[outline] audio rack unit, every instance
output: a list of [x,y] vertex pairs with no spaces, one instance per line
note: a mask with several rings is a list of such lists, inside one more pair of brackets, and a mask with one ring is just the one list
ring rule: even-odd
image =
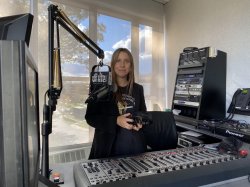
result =
[[180,54],[175,86],[173,97],[172,108],[175,112],[175,119],[178,121],[188,123],[193,125],[197,125],[197,120],[212,119],[220,119],[225,117],[226,88],[226,53],[215,49],[215,48],[210,47],[195,49],[194,50],[186,51]]

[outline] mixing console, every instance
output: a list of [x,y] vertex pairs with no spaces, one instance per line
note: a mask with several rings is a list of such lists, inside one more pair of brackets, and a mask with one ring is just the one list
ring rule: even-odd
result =
[[87,182],[87,186],[113,182],[126,179],[134,178],[162,173],[165,173],[177,170],[182,170],[201,166],[206,165],[216,164],[217,163],[228,162],[232,160],[238,159],[239,158],[233,155],[223,154],[219,154],[216,150],[212,150],[202,147],[190,147],[179,149],[155,152],[150,152],[130,157],[115,158],[96,160],[89,161],[81,163],[81,169],[86,177],[84,181]]
[[224,122],[220,121],[218,122],[212,121],[208,121],[204,120],[199,122],[197,127],[200,129],[204,129],[209,130],[213,133],[214,133],[225,136],[233,136],[245,142],[249,143],[250,141],[250,125],[246,123],[240,123],[239,121],[235,121],[233,120]]

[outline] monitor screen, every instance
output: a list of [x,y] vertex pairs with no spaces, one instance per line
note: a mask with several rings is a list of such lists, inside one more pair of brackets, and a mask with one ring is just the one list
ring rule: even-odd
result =
[[31,34],[33,18],[33,15],[32,15],[28,13],[27,14],[13,15],[14,16],[2,17],[0,19],[0,40],[21,40],[26,42],[27,46],[29,46],[29,43]]
[[27,97],[26,101],[27,111],[27,124],[28,140],[27,138],[28,144],[28,155],[29,179],[29,186],[35,186],[37,185],[38,177],[37,172],[38,174],[39,162],[39,157],[40,149],[39,151],[40,146],[39,125],[39,112],[38,105],[39,107],[38,100],[38,78],[37,71],[33,64],[33,62],[29,55],[27,55],[25,61],[26,59],[26,83],[27,81],[26,89]]
[[39,107],[38,96],[38,75],[36,65],[31,55],[27,46],[24,41],[0,41],[0,136],[0,172],[1,176],[0,185],[2,187],[37,187],[38,179],[40,156]]

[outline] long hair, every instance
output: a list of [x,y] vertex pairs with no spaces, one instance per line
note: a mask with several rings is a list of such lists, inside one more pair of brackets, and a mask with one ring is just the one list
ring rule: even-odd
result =
[[120,90],[118,88],[119,84],[118,86],[117,78],[116,74],[114,70],[114,67],[118,59],[120,53],[122,52],[126,53],[129,57],[129,59],[131,64],[130,68],[131,67],[129,74],[127,75],[128,85],[128,94],[131,95],[132,95],[134,80],[135,82],[134,73],[134,62],[133,57],[130,51],[126,48],[119,48],[115,50],[112,56],[111,63],[111,68],[112,74],[113,86],[114,84],[117,88],[117,91],[115,92],[116,100],[121,101],[122,101],[121,96]]

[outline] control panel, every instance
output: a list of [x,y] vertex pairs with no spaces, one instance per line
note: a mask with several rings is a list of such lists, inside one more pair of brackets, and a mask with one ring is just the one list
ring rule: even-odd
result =
[[163,173],[171,172],[172,171],[183,170],[195,167],[200,167],[206,165],[216,164],[224,162],[229,162],[239,158],[233,155],[225,154],[220,154],[218,151],[197,146],[199,147],[190,147],[171,150],[162,151],[154,152],[149,152],[142,154],[134,156],[129,157],[115,158],[104,159],[92,160],[80,163],[81,167],[81,172],[83,172],[85,177],[84,181],[87,183],[86,186],[90,186],[99,184],[115,182],[120,180],[124,180]]

